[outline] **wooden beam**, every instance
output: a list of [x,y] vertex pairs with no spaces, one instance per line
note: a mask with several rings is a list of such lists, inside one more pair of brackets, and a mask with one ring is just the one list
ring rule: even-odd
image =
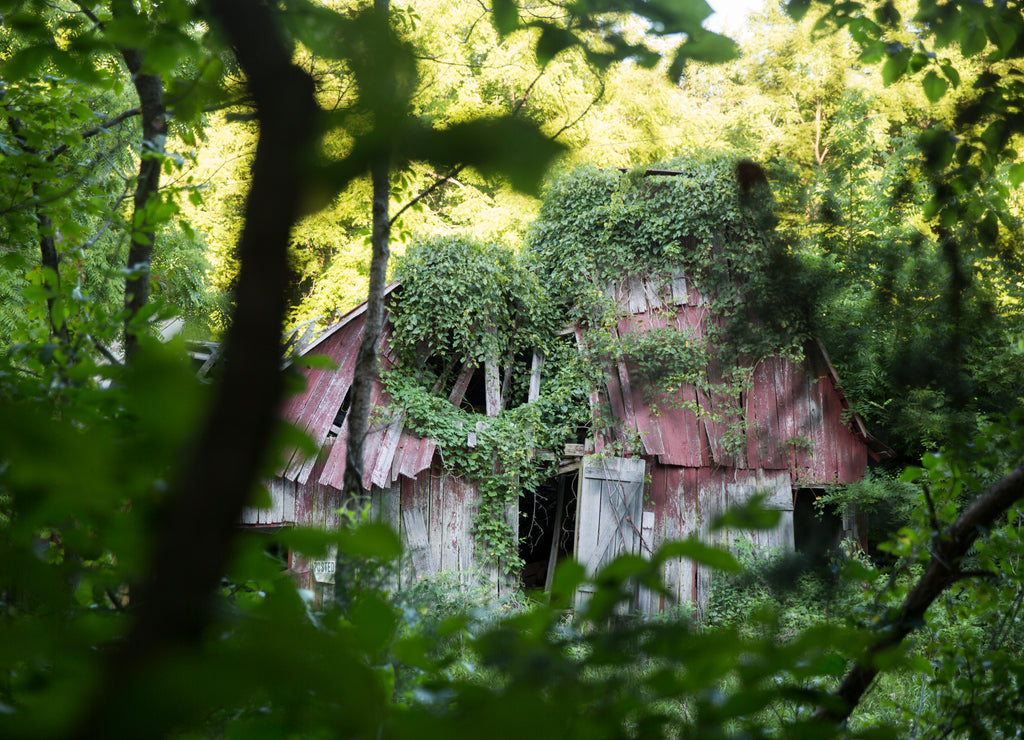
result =
[[500,411],[501,407],[501,398],[499,372],[498,363],[496,355],[492,355],[485,359],[485,407],[487,416],[492,417],[496,417]]
[[555,570],[557,563],[558,547],[560,540],[560,534],[562,523],[564,503],[565,476],[558,476],[556,508],[556,514],[553,526],[553,531],[552,544],[550,550],[544,589],[548,593],[551,589]]
[[540,392],[541,373],[545,358],[543,352],[538,349],[534,349],[532,357],[530,378],[528,396],[528,402],[532,403],[538,400]]

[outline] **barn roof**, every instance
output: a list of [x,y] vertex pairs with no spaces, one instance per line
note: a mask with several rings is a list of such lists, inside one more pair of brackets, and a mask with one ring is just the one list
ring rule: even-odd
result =
[[[688,467],[716,465],[771,470],[793,469],[796,478],[810,484],[857,480],[863,470],[862,449],[877,460],[892,457],[893,451],[868,433],[863,421],[850,411],[849,403],[842,392],[838,375],[820,339],[806,345],[802,363],[780,356],[763,358],[751,368],[751,385],[738,402],[715,389],[723,371],[712,361],[707,370],[708,389],[684,384],[668,392],[659,392],[652,402],[650,391],[636,367],[620,357],[606,374],[604,392],[613,416],[620,421],[619,442],[627,445],[629,439],[640,439],[640,453],[655,457],[660,463]],[[621,336],[656,329],[675,329],[699,338],[704,335],[709,318],[705,298],[686,276],[678,274],[668,279],[632,276],[609,286],[606,291],[625,311],[612,331]],[[746,440],[730,446],[723,445],[728,426],[742,421]]]
[[[335,364],[335,368],[313,367],[306,371],[306,389],[286,401],[280,414],[308,435],[322,451],[321,456],[310,458],[295,449],[279,473],[285,478],[304,485],[312,480],[335,488],[342,488],[347,452],[348,418],[336,425],[340,409],[347,408],[347,395],[353,379],[357,353],[362,338],[367,304],[364,302],[343,316],[300,352],[300,356],[311,354],[325,355]],[[371,414],[371,422],[364,445],[363,486],[368,489],[372,486],[386,487],[401,475],[412,477],[431,465],[436,443],[405,430],[403,415]],[[389,408],[392,401],[379,377],[393,367],[396,360],[390,344],[391,330],[386,309],[384,331],[378,349],[379,374],[371,390],[371,409]],[[400,285],[393,281],[385,289],[384,294],[387,299]]]
[[[736,406],[714,392],[683,385],[656,404],[646,397],[642,382],[628,363],[620,360],[606,376],[602,391],[625,436],[640,439],[642,447],[630,452],[654,457],[661,464],[688,467],[716,465],[795,471],[795,477],[807,484],[855,480],[863,468],[863,449],[876,459],[891,457],[892,451],[869,434],[842,394],[838,376],[822,344],[816,340],[805,349],[806,359],[801,365],[779,357],[768,357],[753,367],[751,390],[742,401],[748,440],[741,449],[725,449],[720,440]],[[345,467],[348,427],[338,410],[345,409],[367,311],[365,302],[342,317],[299,353],[325,355],[337,366],[333,369],[316,366],[306,369],[306,390],[286,400],[281,415],[307,434],[322,452],[312,459],[294,450],[279,473],[298,484],[317,483],[341,489]],[[621,335],[658,327],[699,332],[708,308],[698,289],[681,273],[666,281],[632,276],[607,290],[626,311],[614,329]],[[373,413],[364,448],[363,487],[388,487],[401,476],[413,477],[431,466],[437,443],[406,429],[403,413]],[[380,375],[396,366],[387,311],[379,349]],[[372,408],[389,410],[393,402],[379,377],[372,387]],[[457,405],[462,399],[474,368],[466,366],[449,399]],[[395,281],[384,290],[388,298],[400,287]],[[709,377],[721,370],[709,366]]]

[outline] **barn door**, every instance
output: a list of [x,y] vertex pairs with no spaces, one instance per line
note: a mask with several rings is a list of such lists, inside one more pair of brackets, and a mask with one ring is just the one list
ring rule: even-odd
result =
[[[638,458],[614,458],[590,456],[583,459],[577,508],[577,522],[575,554],[577,561],[584,565],[587,575],[592,577],[604,565],[620,554],[641,554],[641,533],[645,462]],[[584,604],[593,590],[593,586],[584,586],[577,592],[576,603],[577,611]]]

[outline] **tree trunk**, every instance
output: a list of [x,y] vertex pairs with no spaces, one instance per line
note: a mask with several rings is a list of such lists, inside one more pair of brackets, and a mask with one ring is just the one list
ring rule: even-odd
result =
[[[124,346],[126,359],[131,359],[137,345],[136,335],[129,327],[148,300],[150,269],[156,234],[156,225],[146,207],[158,193],[166,133],[166,114],[163,97],[163,86],[159,76],[142,72],[143,54],[137,49],[123,47],[120,51],[131,77],[140,102],[142,139],[139,170],[133,200],[133,213],[127,262],[128,275],[125,286],[125,306],[126,310]],[[135,12],[127,0],[117,0],[112,5],[113,17],[123,17]]]
[[314,84],[308,74],[292,64],[290,51],[280,38],[277,23],[266,5],[242,0],[209,0],[208,8],[234,48],[255,100],[260,129],[239,249],[241,260],[234,318],[225,343],[224,367],[209,412],[195,441],[187,453],[159,522],[149,578],[139,591],[134,622],[124,643],[110,657],[96,695],[78,729],[78,737],[147,737],[152,730],[119,722],[118,700],[147,667],[163,656],[197,643],[210,619],[211,596],[226,568],[235,525],[258,480],[283,390],[281,371],[281,329],[286,311],[287,249],[291,229],[300,214],[306,163],[311,158],[316,138],[317,107]]
[[[365,327],[359,350],[351,391],[351,403],[349,413],[349,432],[346,455],[346,468],[344,476],[344,488],[347,496],[356,497],[362,494],[364,440],[366,436],[372,386],[377,376],[377,349],[383,327],[384,305],[384,292],[389,251],[390,220],[389,215],[389,151],[379,155],[371,170],[372,190],[372,220],[371,243],[372,250]],[[386,17],[389,12],[389,0],[375,0],[375,11]]]

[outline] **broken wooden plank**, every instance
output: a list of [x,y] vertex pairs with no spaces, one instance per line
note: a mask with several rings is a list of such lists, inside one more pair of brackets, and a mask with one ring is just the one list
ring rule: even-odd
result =
[[664,303],[659,293],[658,287],[650,279],[644,278],[643,285],[646,301],[651,311],[655,311],[664,307]]
[[646,312],[649,307],[642,279],[636,276],[630,276],[627,281],[628,291],[627,310],[634,314]]
[[404,509],[402,513],[403,531],[403,538],[407,552],[410,557],[414,571],[414,575],[421,578],[431,574],[429,567],[429,558],[427,552],[428,544],[427,529],[422,510],[418,508]]
[[672,299],[673,305],[687,305],[688,299],[687,280],[685,275],[681,270],[673,273],[670,283],[671,285]]

